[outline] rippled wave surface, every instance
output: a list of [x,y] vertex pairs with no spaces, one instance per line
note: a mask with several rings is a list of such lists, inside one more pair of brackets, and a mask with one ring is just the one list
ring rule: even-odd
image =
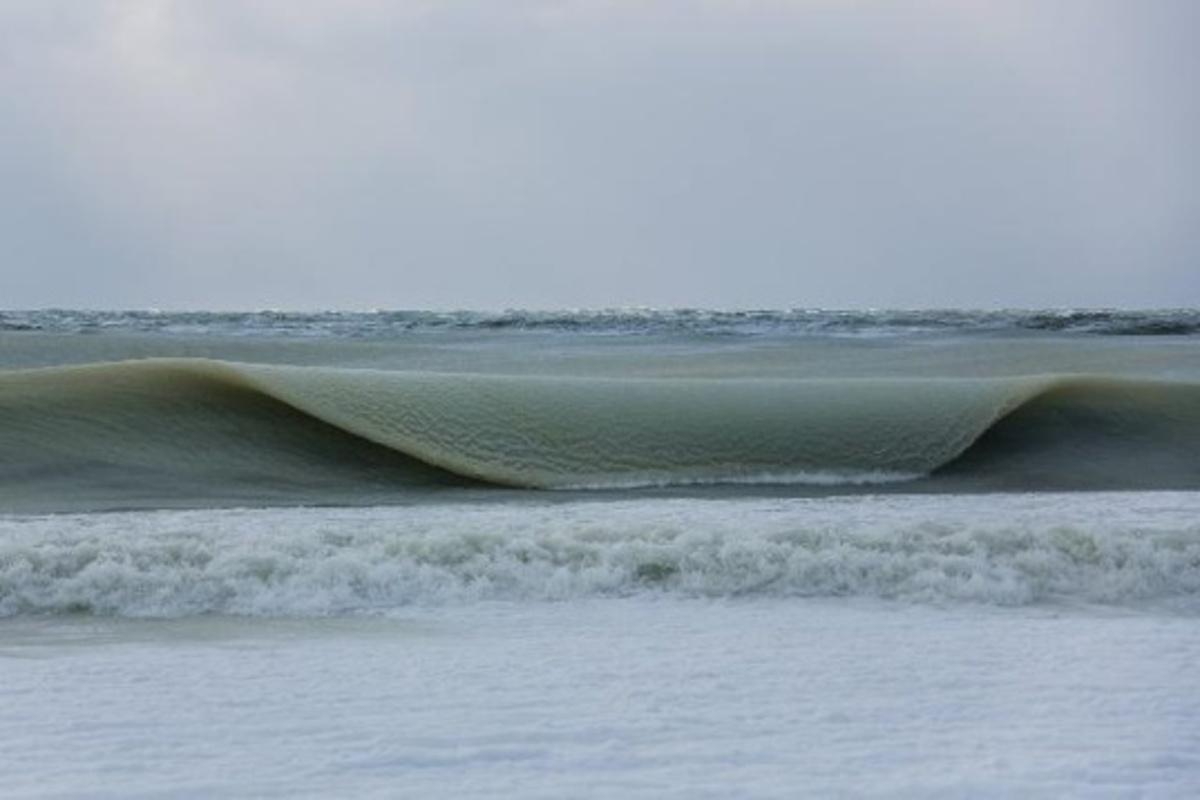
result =
[[1099,376],[1049,375],[982,379],[790,379],[600,378],[267,366],[202,360],[146,360],[0,375],[0,499],[15,507],[91,498],[105,506],[182,502],[300,503],[404,501],[406,493],[473,484],[535,489],[619,489],[713,484],[932,489],[1200,489],[1200,384]]

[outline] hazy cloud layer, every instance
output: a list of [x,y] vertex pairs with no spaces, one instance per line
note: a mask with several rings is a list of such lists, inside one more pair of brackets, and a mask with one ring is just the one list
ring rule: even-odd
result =
[[0,0],[0,306],[317,307],[700,306],[1196,305],[1200,299],[1200,4],[1185,0],[793,0],[392,2],[371,0]]

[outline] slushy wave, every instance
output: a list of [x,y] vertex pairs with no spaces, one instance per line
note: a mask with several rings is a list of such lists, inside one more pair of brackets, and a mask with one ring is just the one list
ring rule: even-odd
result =
[[941,489],[1186,489],[1200,486],[1200,384],[1081,376],[1045,376],[981,379],[659,379],[483,375],[255,365],[176,358],[0,374],[0,509],[112,508],[219,502],[255,505],[395,502],[420,489],[472,486],[554,488],[764,484],[863,487],[925,476],[942,482]]

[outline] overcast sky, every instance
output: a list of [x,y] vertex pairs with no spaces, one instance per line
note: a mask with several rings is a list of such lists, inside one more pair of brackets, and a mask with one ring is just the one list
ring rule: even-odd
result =
[[1200,2],[1191,0],[5,0],[0,4],[0,307],[244,308],[545,308],[622,306],[803,307],[1197,306],[1200,294]]

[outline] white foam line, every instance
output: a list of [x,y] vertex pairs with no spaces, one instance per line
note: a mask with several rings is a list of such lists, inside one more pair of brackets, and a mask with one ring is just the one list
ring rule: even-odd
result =
[[880,471],[807,471],[785,472],[769,471],[738,474],[721,474],[706,476],[647,476],[643,478],[624,476],[569,484],[558,488],[570,490],[609,490],[649,488],[666,488],[678,486],[710,486],[733,485],[759,486],[784,485],[828,487],[885,485],[909,482],[928,477],[928,473]]
[[194,512],[0,518],[0,616],[88,612],[124,616],[172,617],[217,613],[276,616],[339,614],[407,606],[470,603],[482,600],[539,601],[652,593],[688,597],[801,597],[866,596],[921,603],[974,603],[996,605],[1072,602],[1125,606],[1152,603],[1192,613],[1200,608],[1200,493],[1070,496],[891,497],[877,496],[813,500],[641,501],[520,505]]

